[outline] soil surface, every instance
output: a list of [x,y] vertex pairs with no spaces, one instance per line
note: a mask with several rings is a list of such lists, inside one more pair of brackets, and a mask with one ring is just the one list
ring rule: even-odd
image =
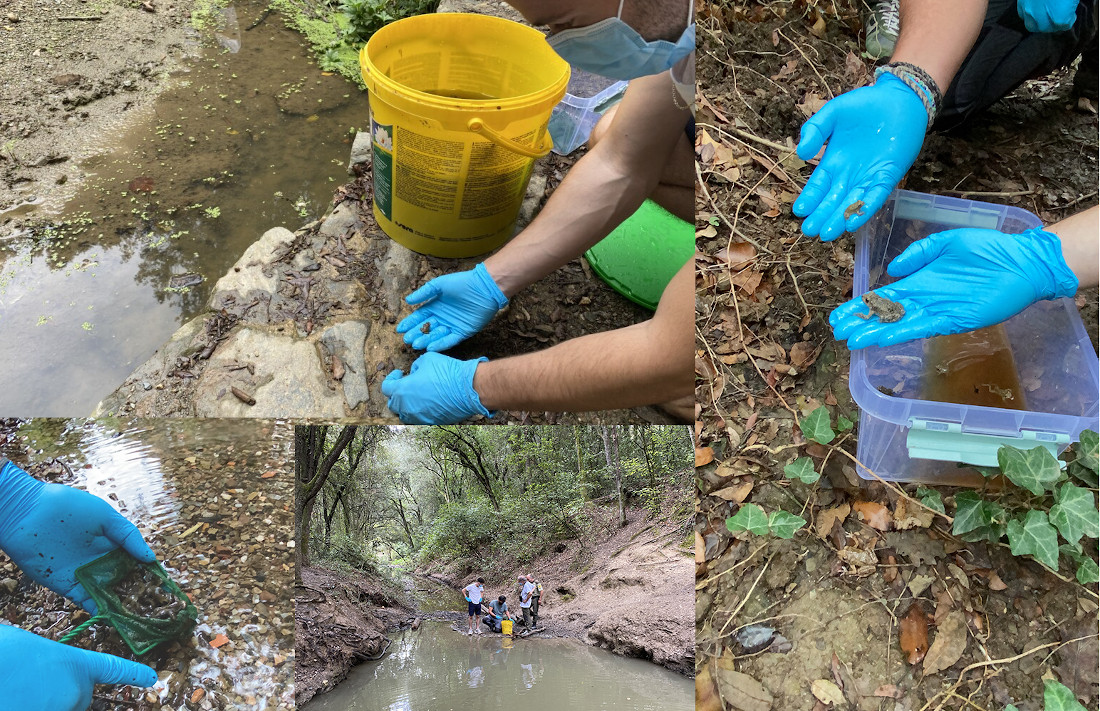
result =
[[413,610],[392,591],[366,575],[340,573],[320,567],[309,567],[302,571],[302,583],[295,586],[295,636],[296,640],[295,703],[301,707],[316,695],[329,690],[345,679],[352,668],[361,662],[380,657],[390,645],[387,633],[408,622]]
[[[1088,709],[1096,708],[1096,587],[1060,579],[1030,560],[1011,557],[1003,547],[960,542],[943,520],[884,526],[854,510],[877,511],[908,521],[897,490],[858,479],[853,462],[859,424],[826,447],[808,443],[794,423],[820,406],[858,421],[848,386],[849,351],[831,337],[828,312],[851,297],[854,243],[849,235],[828,244],[802,235],[790,208],[813,168],[792,155],[801,124],[831,97],[869,81],[873,66],[861,57],[859,13],[849,5],[752,4],[708,5],[700,17],[698,155],[703,187],[697,194],[697,243],[704,254],[697,277],[697,380],[700,508],[697,520],[698,709],[824,709],[833,689],[842,696],[832,708],[891,710],[1041,708],[1043,678],[1055,678],[1073,689]],[[1050,223],[1097,204],[1097,116],[1071,97],[1072,69],[1027,83],[960,132],[931,135],[901,188],[1020,206]],[[730,534],[725,522],[745,503],[792,513],[811,522],[791,540]],[[930,642],[960,653],[934,658],[945,666],[904,655],[898,637],[907,624],[927,630]],[[822,477],[814,486],[786,479],[782,468],[797,456],[809,456]],[[1097,291],[1091,288],[1076,297],[1094,346],[1097,341]],[[950,514],[955,489],[939,487]]]
[[545,586],[538,621],[548,635],[576,638],[622,655],[647,659],[685,675],[692,673],[694,630],[686,601],[692,597],[689,550],[682,544],[686,530],[680,525],[654,521],[643,511],[628,509],[627,526],[619,528],[612,512],[601,510],[586,541],[560,541],[552,552],[538,557],[532,565],[516,570],[482,571],[441,571],[445,579],[452,581],[455,599],[461,602],[460,588],[479,576],[485,577],[487,598],[506,594],[511,609],[517,598],[516,575],[531,573]]
[[63,202],[76,188],[69,180],[77,162],[98,152],[127,123],[138,119],[151,107],[156,94],[176,65],[198,47],[191,28],[191,0],[154,0],[146,11],[137,0],[58,0],[47,5],[33,0],[3,0],[0,4],[0,29],[5,39],[0,45],[0,104],[5,107],[0,126],[0,225],[4,220],[4,212],[22,203]]

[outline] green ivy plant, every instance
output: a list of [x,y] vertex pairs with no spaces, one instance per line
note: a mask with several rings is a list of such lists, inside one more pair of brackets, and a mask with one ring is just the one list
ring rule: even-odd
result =
[[[1069,688],[1058,682],[1049,679],[1044,681],[1044,711],[1086,711],[1085,707],[1079,703],[1073,692]],[[1005,711],[1018,711],[1016,706],[1011,704],[1005,707]]]
[[742,504],[735,516],[726,519],[727,528],[733,533],[746,532],[756,535],[772,535],[779,538],[788,539],[792,538],[799,529],[806,525],[806,520],[796,515],[780,510],[767,514],[758,504]]

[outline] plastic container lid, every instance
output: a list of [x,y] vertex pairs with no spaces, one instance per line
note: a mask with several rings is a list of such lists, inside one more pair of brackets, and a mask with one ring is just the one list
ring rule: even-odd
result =
[[655,310],[663,292],[674,275],[695,254],[694,227],[673,215],[648,198],[635,213],[625,220],[606,237],[586,252],[585,256],[595,272],[616,291],[631,300],[651,310]]
[[552,111],[548,129],[554,140],[553,152],[563,156],[570,153],[586,142],[603,112],[620,99],[628,84],[626,81],[618,81],[590,73],[572,66],[570,77],[564,98]]
[[[850,391],[862,411],[858,458],[876,473],[875,463],[891,460],[896,470],[896,457],[880,450],[909,446],[909,455],[929,453],[914,450],[914,428],[932,432],[932,439],[957,435],[985,435],[1017,441],[1022,448],[1045,442],[1053,449],[1063,449],[1069,441],[1076,440],[1084,428],[1097,429],[1100,418],[1100,363],[1072,299],[1038,302],[1003,324],[1018,373],[1031,385],[1026,394],[1027,411],[926,400],[890,393],[909,377],[919,382],[925,350],[925,338],[889,347],[872,347],[852,352],[850,368]],[[898,190],[876,216],[857,232],[853,294],[858,294],[897,281],[886,273],[886,265],[911,243],[933,233],[961,227],[993,228],[1008,233],[1019,233],[1042,224],[1037,216],[1020,208]],[[864,440],[865,417],[909,429],[907,441],[897,440],[899,432]],[[967,454],[967,447],[980,446],[980,438],[959,444],[958,461],[987,459],[999,444],[991,438],[991,451]],[[905,479],[894,471],[886,478]]]

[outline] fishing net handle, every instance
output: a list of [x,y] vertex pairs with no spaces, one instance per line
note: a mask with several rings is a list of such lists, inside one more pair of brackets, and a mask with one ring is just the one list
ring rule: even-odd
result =
[[68,644],[77,637],[84,631],[92,625],[98,622],[107,620],[107,615],[95,615],[60,638],[59,642]]

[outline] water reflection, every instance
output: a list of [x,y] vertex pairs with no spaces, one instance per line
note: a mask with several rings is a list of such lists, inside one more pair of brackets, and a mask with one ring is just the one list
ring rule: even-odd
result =
[[694,708],[691,680],[644,661],[616,656],[573,640],[553,639],[509,639],[496,634],[470,637],[454,632],[448,622],[425,622],[419,631],[405,631],[394,640],[389,655],[378,663],[362,665],[334,690],[318,697],[305,708],[309,711],[394,711],[466,709],[512,709],[519,705],[526,711],[542,711],[614,709],[620,711],[688,711]]

